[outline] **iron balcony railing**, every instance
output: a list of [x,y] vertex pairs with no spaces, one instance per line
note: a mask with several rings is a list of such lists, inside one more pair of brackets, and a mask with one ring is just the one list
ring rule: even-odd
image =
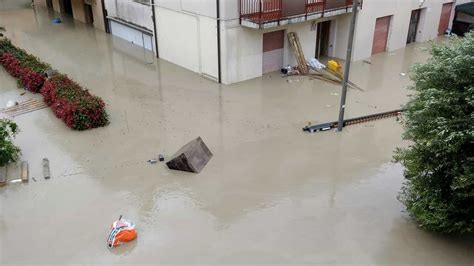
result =
[[248,20],[257,24],[281,20],[282,19],[298,16],[305,16],[317,13],[323,13],[336,10],[345,9],[349,12],[353,2],[353,0],[240,0],[240,19]]

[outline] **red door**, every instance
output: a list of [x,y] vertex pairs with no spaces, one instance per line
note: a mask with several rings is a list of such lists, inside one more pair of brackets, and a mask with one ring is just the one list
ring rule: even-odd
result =
[[442,9],[439,26],[438,30],[438,34],[439,36],[444,35],[449,26],[453,4],[454,3],[445,3],[447,4],[443,4]]
[[390,25],[391,16],[385,16],[387,17],[383,17],[377,18],[375,28],[373,42],[372,51],[372,55],[386,51],[388,37]]
[[283,64],[284,46],[284,30],[279,30],[281,31],[276,31],[263,34],[263,68],[262,70],[264,74],[275,71],[280,70]]

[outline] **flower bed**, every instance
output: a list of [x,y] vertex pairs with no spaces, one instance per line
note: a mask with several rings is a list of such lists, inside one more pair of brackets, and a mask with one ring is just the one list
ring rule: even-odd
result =
[[0,57],[0,62],[9,74],[18,79],[18,83],[28,89],[28,90],[36,93],[39,92],[45,80],[45,76],[28,68],[23,66],[19,60],[10,53],[3,53]]
[[14,46],[7,38],[0,40],[0,62],[10,74],[19,80],[18,84],[33,92],[39,92],[45,80],[45,73],[50,67],[49,65],[42,62],[34,56],[30,55],[25,51]]
[[18,80],[18,84],[35,93],[41,92],[46,103],[50,106],[57,117],[61,119],[71,128],[77,130],[84,130],[104,126],[108,124],[108,116],[105,110],[105,103],[99,97],[92,95],[86,90],[63,74],[57,74],[47,79],[46,72],[51,69],[49,65],[42,62],[37,58],[29,54],[25,51],[14,46],[7,38],[0,39],[0,62],[7,72]]
[[64,121],[70,127],[76,130],[82,130],[104,126],[108,123],[107,113],[105,111],[105,104],[99,97],[91,95],[88,91],[81,88],[78,84],[71,80],[66,75],[58,74],[45,81],[40,93],[43,95],[45,101],[52,109],[56,116]]

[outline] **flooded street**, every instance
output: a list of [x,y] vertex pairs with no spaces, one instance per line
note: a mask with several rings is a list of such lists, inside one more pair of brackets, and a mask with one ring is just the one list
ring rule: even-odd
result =
[[[13,118],[22,131],[15,141],[22,150],[22,159],[30,163],[30,183],[10,184],[0,189],[0,264],[195,264],[304,264],[413,264],[438,265],[455,264],[474,265],[474,239],[470,237],[452,237],[433,234],[420,230],[403,211],[403,205],[396,200],[403,181],[403,167],[391,162],[395,148],[406,145],[401,139],[402,127],[392,118],[348,127],[341,133],[330,132],[307,134],[300,129],[309,122],[320,123],[337,120],[341,87],[305,77],[282,77],[277,73],[231,85],[221,85],[144,52],[138,47],[81,23],[65,18],[63,24],[53,25],[50,20],[57,16],[42,9],[18,9],[0,12],[0,23],[13,43],[40,58],[105,100],[110,118],[110,126],[83,132],[72,131],[47,108]],[[349,90],[346,114],[347,118],[397,109],[407,101],[409,78],[407,74],[411,65],[428,59],[427,42],[370,58],[371,64],[358,61],[353,64],[350,79],[366,91]],[[200,135],[215,155],[199,175],[169,170],[164,163],[150,164],[145,161],[163,153],[167,159],[184,144]],[[105,245],[110,224],[121,215],[137,224],[138,240],[110,251]],[[10,100],[23,101],[41,96],[28,93],[21,96],[15,80],[2,68],[0,72],[0,107]],[[42,157],[50,160],[51,180],[43,180]]]

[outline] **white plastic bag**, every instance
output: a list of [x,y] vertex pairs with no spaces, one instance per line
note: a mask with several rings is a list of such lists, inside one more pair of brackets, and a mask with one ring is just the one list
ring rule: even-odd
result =
[[311,69],[316,70],[320,70],[326,68],[326,66],[320,62],[315,58],[310,58],[307,62]]

